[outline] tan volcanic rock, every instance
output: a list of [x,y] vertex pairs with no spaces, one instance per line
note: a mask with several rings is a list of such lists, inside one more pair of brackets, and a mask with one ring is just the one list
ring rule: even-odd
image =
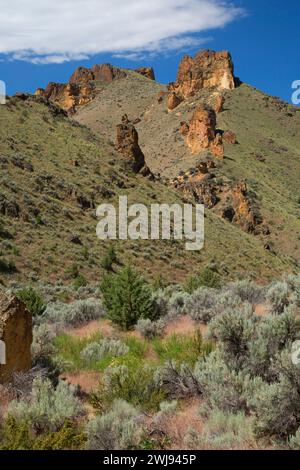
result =
[[216,141],[216,115],[213,109],[203,104],[198,106],[193,115],[189,125],[189,129],[185,140],[186,144],[190,149],[193,154],[198,154],[204,150],[209,149],[213,147],[215,154],[215,149],[219,144],[219,136]]
[[221,216],[225,219],[240,226],[241,229],[249,233],[258,233],[257,227],[262,224],[262,219],[258,212],[254,207],[250,197],[247,185],[245,182],[240,182],[233,187],[229,188],[225,191],[226,201],[227,202],[226,206],[222,211]]
[[94,76],[94,80],[107,83],[111,83],[112,81],[121,79],[126,78],[127,74],[122,70],[109,64],[97,64],[99,65],[94,65],[91,70],[92,71]]
[[218,114],[222,112],[224,107],[225,101],[226,101],[224,96],[220,94],[218,94],[215,99],[215,101],[214,108],[216,113]]
[[234,72],[234,67],[230,53],[226,51],[216,52],[208,50],[202,50],[193,58],[187,55],[183,59],[180,64],[177,77],[177,81],[169,86],[170,91],[173,91],[185,98],[189,98],[202,89],[209,88],[207,89],[215,88],[218,90],[230,90],[235,87]]
[[184,99],[174,92],[172,92],[168,95],[167,104],[168,110],[171,111],[178,107],[179,105],[183,100]]
[[136,72],[142,75],[151,80],[155,81],[155,76],[154,69],[151,67],[141,67],[134,70],[136,71]]
[[[4,293],[4,291],[0,290],[0,331],[1,349],[5,356],[5,364],[0,364],[0,384],[10,380],[14,372],[28,371],[31,367],[31,354],[32,332],[32,315],[25,309],[25,305],[13,295]],[[5,344],[5,352],[2,345]],[[0,359],[3,359],[2,354]]]
[[217,133],[214,139],[210,144],[210,149],[212,153],[216,158],[220,159],[224,159],[224,148],[223,144],[222,135],[219,133]]
[[233,145],[237,143],[237,138],[235,133],[231,131],[225,131],[223,134],[223,141],[229,144]]
[[127,115],[124,115],[122,119],[122,124],[117,126],[116,147],[117,151],[122,155],[126,163],[130,168],[133,172],[137,173],[142,171],[143,175],[146,176],[151,173],[145,163],[145,158],[143,153],[139,145],[139,140],[138,133],[134,126],[128,119]]
[[123,78],[127,76],[125,72],[109,64],[101,64],[99,65],[95,65],[90,69],[83,67],[79,67],[73,74],[67,84],[49,83],[45,90],[39,88],[35,93],[36,96],[42,96],[58,105],[70,114],[76,112],[76,107],[84,105],[92,101],[99,90],[96,91],[95,82],[111,83],[112,81]]
[[188,135],[189,131],[189,125],[185,122],[181,122],[180,128],[179,131],[181,135],[185,137],[186,136]]
[[95,80],[94,79],[94,75],[91,69],[90,69],[83,67],[78,67],[71,77],[69,81],[70,84],[79,84],[83,82],[84,83]]

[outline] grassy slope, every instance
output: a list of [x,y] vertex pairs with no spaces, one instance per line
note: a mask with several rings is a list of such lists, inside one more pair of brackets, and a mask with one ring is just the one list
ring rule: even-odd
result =
[[[0,123],[0,155],[2,159],[0,165],[0,193],[21,206],[22,218],[1,217],[0,250],[0,261],[14,261],[18,271],[12,274],[1,272],[0,277],[4,283],[14,280],[29,281],[32,277],[55,282],[60,279],[72,282],[67,269],[76,262],[80,272],[95,283],[104,274],[99,264],[108,247],[108,243],[98,241],[95,234],[96,222],[94,209],[83,211],[74,197],[74,191],[87,197],[94,193],[95,204],[109,201],[116,202],[119,194],[129,194],[129,202],[150,203],[160,201],[171,203],[179,201],[178,195],[160,183],[153,183],[139,176],[127,175],[118,167],[118,157],[109,141],[72,121],[67,118],[54,116],[48,107],[33,100],[23,101],[12,99],[7,106],[1,106]],[[206,244],[203,252],[186,252],[182,243],[158,242],[116,242],[116,247],[122,263],[130,261],[150,279],[160,274],[170,281],[181,281],[214,260],[219,267],[221,274],[229,278],[247,275],[258,278],[271,278],[291,269],[291,265],[287,261],[266,252],[259,241],[220,219],[211,212],[206,217]],[[34,172],[23,170],[13,165],[10,158],[20,155],[33,164]],[[107,200],[96,190],[99,185],[114,191],[115,196]],[[71,234],[79,234],[83,245],[75,245],[69,241]],[[52,175],[52,182],[41,184],[41,178]],[[33,214],[37,208],[40,212],[39,217]],[[72,163],[75,159],[80,163],[78,167]],[[11,240],[4,231],[11,233]],[[119,189],[123,184],[126,189]]]
[[[257,193],[258,203],[264,219],[271,229],[271,234],[268,240],[273,244],[275,251],[297,270],[300,262],[300,196],[299,185],[300,163],[300,135],[298,131],[300,124],[300,112],[289,106],[281,103],[249,86],[243,84],[237,89],[227,93],[224,112],[218,115],[218,127],[222,130],[231,130],[237,134],[239,145],[226,145],[226,157],[223,163],[218,164],[218,174],[226,176],[232,181],[245,179],[250,189]],[[86,124],[97,132],[104,132],[112,139],[114,135],[115,126],[120,120],[122,114],[127,113],[131,119],[140,118],[141,122],[136,126],[139,132],[141,146],[145,154],[147,162],[151,169],[168,177],[175,177],[181,171],[194,166],[199,157],[191,155],[179,133],[179,128],[182,121],[189,121],[198,103],[207,98],[207,93],[203,92],[183,103],[171,113],[167,113],[166,98],[159,103],[157,99],[158,91],[166,91],[165,87],[130,72],[127,79],[115,82],[108,87],[94,102],[81,109],[76,117],[81,122]],[[264,163],[258,160],[257,156],[266,158]]]

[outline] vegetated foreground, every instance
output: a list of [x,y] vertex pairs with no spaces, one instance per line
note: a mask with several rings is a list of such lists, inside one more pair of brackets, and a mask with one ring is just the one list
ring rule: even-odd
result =
[[10,382],[1,386],[0,404],[1,420],[0,449],[96,449],[100,450],[135,449],[300,449],[300,413],[298,391],[300,384],[300,366],[292,362],[293,345],[299,336],[300,290],[300,276],[288,276],[263,288],[250,281],[239,281],[221,287],[219,277],[208,269],[184,285],[150,286],[133,268],[125,267],[117,275],[108,274],[99,287],[88,286],[77,290],[72,287],[44,285],[39,290],[16,287],[12,294],[23,300],[33,314],[32,369],[12,375]]
[[[177,79],[167,87],[156,83],[153,69],[122,70],[104,63],[91,69],[79,68],[67,84],[50,83],[45,90],[39,88],[34,96],[18,93],[0,111],[0,340],[6,342],[7,351],[17,352],[0,371],[0,449],[300,449],[300,366],[296,364],[300,306],[299,249],[299,171],[300,167],[299,110],[254,89],[234,78],[233,62],[228,52],[201,51],[193,58],[186,56],[180,64]],[[183,241],[132,241],[100,242],[96,237],[96,206],[102,203],[118,204],[119,195],[127,195],[130,203],[202,203],[206,208],[204,249],[199,252],[187,252]]]

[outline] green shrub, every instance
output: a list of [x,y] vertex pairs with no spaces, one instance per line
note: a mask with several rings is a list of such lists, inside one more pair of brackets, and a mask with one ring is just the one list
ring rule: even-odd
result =
[[115,249],[112,247],[110,247],[107,253],[103,258],[101,262],[101,266],[104,270],[108,271],[112,271],[113,264],[118,262],[118,258]]
[[168,361],[174,361],[178,363],[182,363],[185,362],[190,365],[194,365],[200,357],[204,357],[212,351],[213,347],[212,343],[209,341],[203,341],[203,339],[200,330],[197,330],[193,336],[186,336],[173,334],[171,337],[161,340],[157,339],[153,341],[153,346],[155,351],[161,360],[165,362]]
[[76,290],[77,290],[82,287],[86,287],[88,284],[87,279],[81,274],[79,274],[74,280],[73,285]]
[[29,423],[24,421],[20,422],[11,416],[9,416],[5,422],[1,434],[0,450],[78,450],[83,448],[85,444],[85,435],[81,432],[79,424],[68,421],[65,422],[61,429],[55,432],[42,434],[36,434],[32,429]]
[[206,267],[202,272],[195,276],[190,277],[186,282],[184,286],[184,290],[188,293],[191,294],[196,290],[201,287],[213,288],[217,289],[221,287],[221,283],[220,276],[214,271],[210,267]]
[[18,290],[17,294],[18,298],[24,302],[28,311],[35,317],[37,317],[41,316],[44,312],[46,307],[44,301],[44,300],[40,294],[35,290],[31,287]]
[[129,450],[136,449],[140,442],[142,435],[142,429],[138,421],[139,412],[134,407],[123,400],[116,400],[112,405],[111,410],[101,416],[98,416],[92,419],[88,424],[86,428],[87,440],[87,449],[92,450]]
[[16,266],[14,262],[10,260],[8,261],[5,259],[0,259],[0,272],[6,274],[12,274],[17,272],[17,270]]
[[107,310],[109,318],[123,329],[128,330],[134,326],[140,318],[148,318],[152,320],[157,320],[157,312],[152,296],[151,290],[142,277],[129,267],[124,267],[117,276],[106,276],[101,285],[101,290],[103,294],[104,304]]
[[165,398],[165,394],[157,386],[154,380],[154,369],[148,366],[141,367],[140,361],[125,365],[108,367],[103,374],[98,392],[94,394],[92,400],[94,405],[101,410],[105,410],[115,399],[122,399],[135,406],[141,407],[146,410],[154,410],[158,409],[159,405]]

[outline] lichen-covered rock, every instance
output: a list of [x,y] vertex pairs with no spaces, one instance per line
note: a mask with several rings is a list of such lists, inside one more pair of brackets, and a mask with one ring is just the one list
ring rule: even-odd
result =
[[32,315],[26,310],[25,306],[18,298],[11,294],[7,294],[0,289],[0,339],[2,346],[5,345],[5,361],[2,356],[2,361],[6,364],[0,364],[0,384],[10,380],[10,379],[15,372],[22,372],[31,369],[31,354],[32,332]]

